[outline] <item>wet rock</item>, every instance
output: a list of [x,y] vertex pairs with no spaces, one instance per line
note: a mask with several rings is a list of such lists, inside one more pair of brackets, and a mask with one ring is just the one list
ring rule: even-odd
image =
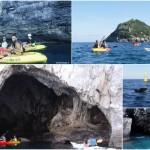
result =
[[123,121],[123,135],[124,139],[129,139],[130,137],[131,130],[132,120],[131,118],[124,118]]
[[0,2],[0,20],[1,18],[0,26],[0,30],[2,33],[0,37],[5,36],[9,39],[10,39],[12,35],[17,35],[18,39],[24,41],[27,39],[27,35],[28,33],[32,33],[36,41],[59,41],[66,42],[71,41],[71,2],[67,1],[42,1],[44,2],[36,1],[32,2],[32,1],[2,1],[4,2]]

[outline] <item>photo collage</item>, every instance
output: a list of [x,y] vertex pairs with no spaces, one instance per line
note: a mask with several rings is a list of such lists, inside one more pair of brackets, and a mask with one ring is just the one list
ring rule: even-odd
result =
[[0,105],[0,149],[67,149],[90,150],[110,150],[133,149],[150,149],[150,45],[150,20],[149,16],[150,12],[150,1],[103,1],[45,0],[41,1],[37,0],[18,0],[16,1],[12,0],[2,1],[0,3]]

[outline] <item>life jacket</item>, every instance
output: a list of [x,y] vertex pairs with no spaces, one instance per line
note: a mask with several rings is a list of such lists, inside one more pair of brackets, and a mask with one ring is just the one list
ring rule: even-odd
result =
[[21,47],[20,46],[21,52],[25,52],[25,50],[21,41],[16,41],[12,43],[13,48],[16,49],[16,42],[20,43]]

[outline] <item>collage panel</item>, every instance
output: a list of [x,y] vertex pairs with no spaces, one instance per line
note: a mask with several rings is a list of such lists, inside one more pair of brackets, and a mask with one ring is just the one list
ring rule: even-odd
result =
[[126,107],[150,107],[150,95],[149,88],[150,82],[149,84],[149,79],[148,79],[150,75],[150,65],[124,65],[124,71],[123,88],[123,106]]
[[72,63],[75,64],[149,64],[150,52],[149,54],[150,48],[150,24],[149,15],[150,11],[149,8],[150,2],[148,1],[88,1],[72,1],[72,43],[73,41],[72,50]]
[[122,148],[123,115],[122,104],[122,75],[123,71],[122,65],[59,65],[37,65],[0,65],[0,134],[5,142],[0,141],[0,148],[33,149],[90,149],[113,150]]
[[123,145],[124,149],[150,149],[150,132],[149,128],[150,124],[149,117],[150,119],[150,108],[148,107],[144,108],[124,108],[124,115],[123,132]]
[[0,42],[0,64],[71,64],[71,1],[53,1],[1,1],[0,4]]

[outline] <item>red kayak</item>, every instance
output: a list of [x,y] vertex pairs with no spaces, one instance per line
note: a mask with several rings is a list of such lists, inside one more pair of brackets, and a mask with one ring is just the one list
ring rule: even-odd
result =
[[1,54],[5,53],[9,51],[8,49],[0,48],[0,54]]
[[20,141],[5,141],[7,142],[3,141],[0,141],[0,145],[13,145],[20,144]]
[[140,43],[136,42],[132,44],[135,46],[139,46],[139,44]]

